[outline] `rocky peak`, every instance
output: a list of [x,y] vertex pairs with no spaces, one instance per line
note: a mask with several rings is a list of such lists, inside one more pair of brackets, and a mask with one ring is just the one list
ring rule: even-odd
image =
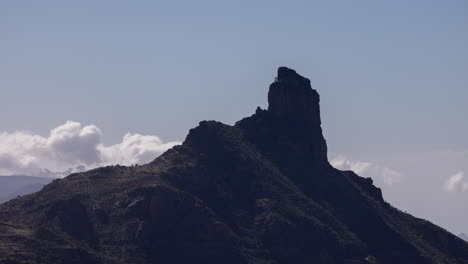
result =
[[268,96],[268,102],[269,104],[268,111],[282,119],[284,118],[296,120],[311,125],[320,126],[319,96],[316,90],[312,89],[310,82],[310,80],[298,74],[293,70],[286,67],[280,67],[278,70],[277,77],[274,82],[270,86]]
[[279,164],[282,164],[284,170],[295,170],[289,174],[306,178],[303,172],[308,170],[303,167],[312,166],[329,166],[327,158],[327,146],[322,133],[320,117],[319,100],[319,96],[316,90],[311,88],[310,80],[300,75],[293,70],[286,67],[280,67],[274,82],[270,85],[268,95],[268,110],[257,109],[255,114],[236,123],[236,127],[242,128],[250,141],[263,151]]

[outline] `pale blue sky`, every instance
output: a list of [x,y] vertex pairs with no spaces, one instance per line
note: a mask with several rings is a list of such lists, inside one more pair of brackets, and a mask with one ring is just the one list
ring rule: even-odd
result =
[[[313,87],[320,92],[323,126],[331,155],[345,155],[349,160],[370,162],[402,173],[401,182],[390,187],[381,185],[389,200],[417,215],[428,218],[455,232],[468,232],[468,214],[463,206],[468,200],[468,191],[450,192],[442,190],[443,181],[460,170],[468,176],[468,133],[468,2],[463,0],[441,1],[420,0],[408,1],[358,1],[1,1],[0,6],[0,133],[24,129],[46,137],[49,130],[69,120],[99,126],[106,144],[119,143],[126,132],[157,135],[166,141],[183,140],[188,130],[204,119],[214,119],[230,124],[253,113],[257,105],[266,108],[266,93],[278,66],[292,67],[311,80]],[[445,217],[438,214],[441,210],[448,210]],[[429,153],[451,152],[444,156]]]

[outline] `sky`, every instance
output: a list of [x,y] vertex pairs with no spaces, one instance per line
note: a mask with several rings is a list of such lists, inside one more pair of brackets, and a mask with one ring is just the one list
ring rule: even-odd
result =
[[267,92],[279,66],[289,66],[308,78],[321,95],[322,126],[328,145],[330,163],[341,169],[351,169],[364,176],[373,178],[376,185],[383,189],[385,199],[404,211],[429,220],[455,233],[468,232],[468,121],[468,2],[463,0],[365,1],[89,1],[1,1],[0,9],[0,174],[40,174],[84,169],[111,164],[147,163],[168,148],[183,141],[188,131],[202,120],[216,120],[229,124],[252,114],[257,106],[267,107]]

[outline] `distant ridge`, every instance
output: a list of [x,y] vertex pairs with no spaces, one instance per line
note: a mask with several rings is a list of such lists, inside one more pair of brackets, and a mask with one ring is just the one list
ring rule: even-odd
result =
[[280,67],[275,82],[270,85],[267,110],[258,108],[254,114],[239,121],[233,126],[214,121],[203,121],[189,132],[183,144],[172,148],[149,164],[135,167],[111,166],[73,174],[61,180],[55,180],[36,193],[18,198],[0,205],[0,263],[18,264],[35,263],[85,264],[122,263],[148,264],[152,263],[233,264],[290,264],[331,263],[358,264],[370,263],[389,264],[468,264],[468,243],[438,226],[400,211],[384,201],[381,190],[373,185],[372,179],[360,177],[351,171],[339,171],[331,166],[327,158],[327,145],[322,133],[318,92],[312,88],[308,79],[285,67]]
[[17,175],[13,175],[11,176],[0,176],[0,204],[11,199],[38,191],[44,186],[49,183],[54,179],[48,178],[29,176]]

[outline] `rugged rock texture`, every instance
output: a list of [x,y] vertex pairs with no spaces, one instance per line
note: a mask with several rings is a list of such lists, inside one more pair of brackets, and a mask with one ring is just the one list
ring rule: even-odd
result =
[[257,109],[256,113],[232,126],[213,121],[204,121],[190,132],[182,145],[174,147],[149,164],[137,167],[111,166],[73,175],[53,182],[37,193],[16,199],[0,206],[0,263],[233,263],[246,264],[317,263],[468,263],[468,243],[427,221],[413,217],[394,208],[383,200],[381,190],[373,186],[371,179],[360,177],[350,171],[338,171],[327,162],[327,150],[320,126],[319,95],[310,85],[310,81],[290,69],[282,67],[278,71],[277,80],[269,87],[269,110]]

